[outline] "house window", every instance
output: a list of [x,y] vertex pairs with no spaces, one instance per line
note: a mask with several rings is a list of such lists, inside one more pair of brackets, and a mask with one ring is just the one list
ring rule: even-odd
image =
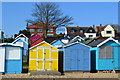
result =
[[37,29],[38,32],[42,32],[42,29]]
[[112,46],[101,46],[99,49],[99,59],[112,59]]
[[76,30],[72,28],[70,31],[72,33],[76,32],[74,31]]
[[89,35],[89,37],[93,37],[93,35]]
[[92,32],[92,30],[89,30],[89,32]]
[[49,29],[48,32],[53,32],[53,29]]
[[107,34],[111,34],[113,32],[110,31],[106,31]]
[[34,32],[35,30],[34,29],[30,29],[30,32]]
[[79,32],[83,32],[83,30],[79,30]]

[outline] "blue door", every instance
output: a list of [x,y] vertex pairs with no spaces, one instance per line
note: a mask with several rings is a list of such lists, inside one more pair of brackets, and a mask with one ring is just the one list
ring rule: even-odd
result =
[[78,54],[77,57],[77,67],[78,65],[77,69],[79,70],[83,70],[83,62],[84,56],[82,48],[81,50],[79,50],[77,54]]
[[78,52],[78,50],[74,49],[71,51],[71,70],[73,71],[77,71],[78,69],[77,70],[78,65],[76,64],[78,64],[77,60],[78,62],[77,58],[78,54],[77,56]]

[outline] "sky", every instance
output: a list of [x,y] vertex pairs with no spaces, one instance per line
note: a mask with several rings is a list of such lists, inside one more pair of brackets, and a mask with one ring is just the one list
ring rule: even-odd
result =
[[[61,10],[64,14],[64,15],[68,15],[73,17],[74,18],[73,22],[74,24],[68,26],[73,26],[88,27],[93,25],[97,25],[104,24],[102,25],[111,24],[118,24],[118,3],[116,2],[59,2],[56,4],[58,4]],[[34,6],[35,2],[3,2],[2,5],[2,29],[4,32],[5,36],[5,38],[7,34],[9,38],[10,37],[13,35],[18,33],[20,29],[21,30],[22,30],[26,28],[26,21],[24,20],[34,18],[31,16]]]

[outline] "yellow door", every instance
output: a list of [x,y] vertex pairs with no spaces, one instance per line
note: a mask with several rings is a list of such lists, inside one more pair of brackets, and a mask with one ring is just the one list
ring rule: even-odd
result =
[[45,68],[44,69],[48,71],[49,70],[51,70],[51,50],[49,49],[43,49],[45,50],[44,57],[44,66]]
[[52,68],[51,63],[51,48],[43,48],[39,47],[38,49],[38,53],[37,57],[38,55],[37,63],[37,67],[36,65],[37,69],[38,70],[43,71],[47,71],[51,70],[51,66]]

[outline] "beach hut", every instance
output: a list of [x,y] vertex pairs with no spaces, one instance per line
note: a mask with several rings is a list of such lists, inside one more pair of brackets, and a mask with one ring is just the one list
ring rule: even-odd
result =
[[28,39],[24,34],[20,34],[18,38],[17,36],[14,41],[11,43],[19,45],[23,47],[24,51],[23,55],[27,55],[28,53]]
[[36,40],[41,39],[42,41],[42,37],[40,35],[36,34],[35,34],[31,36],[30,37],[30,42],[31,44],[35,42]]
[[[59,61],[64,61],[63,62],[63,67],[63,71],[90,71],[91,68],[90,67],[91,63],[90,65],[90,47],[84,44],[77,41],[78,42],[70,43],[72,44],[68,44],[64,46],[63,47],[63,48],[59,50],[59,53],[64,55],[62,56],[64,57],[59,59],[64,59]],[[60,64],[62,65],[61,63],[62,63],[62,62],[59,63]],[[63,53],[62,52],[63,50]]]
[[28,37],[27,37],[23,34],[18,35],[15,39],[15,40],[19,38],[28,43]]
[[63,36],[59,39],[57,40],[55,40],[50,44],[57,48],[61,47],[65,45],[70,41],[70,37],[66,35]]
[[23,49],[22,46],[16,44],[8,43],[1,43],[0,46],[0,73],[11,74],[20,74],[22,71],[22,56],[23,52],[22,54]]
[[39,39],[30,44],[30,47],[37,45],[37,44],[43,42],[41,41],[43,40]]
[[29,50],[29,71],[58,71],[58,49],[54,48],[53,46],[48,43],[44,41],[40,43],[39,43],[34,46],[32,46]]
[[117,39],[116,41],[114,38],[110,37],[110,38],[98,40],[94,41],[89,44],[89,46],[92,46],[91,51],[91,70],[93,71],[97,70],[98,71],[108,70],[112,71],[111,70],[115,71],[116,70],[120,70],[120,58],[119,60],[120,56],[120,44]]

